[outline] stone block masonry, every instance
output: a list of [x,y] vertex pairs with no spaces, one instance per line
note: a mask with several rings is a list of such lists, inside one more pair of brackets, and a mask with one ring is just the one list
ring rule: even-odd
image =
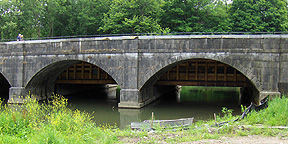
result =
[[260,100],[267,95],[280,95],[280,92],[287,92],[288,79],[287,75],[288,69],[288,39],[288,35],[179,35],[175,36],[136,36],[104,37],[69,39],[41,40],[14,42],[4,42],[0,43],[0,72],[10,85],[9,102],[14,103],[19,103],[22,101],[16,97],[26,95],[30,92],[35,95],[39,100],[49,98],[54,90],[55,82],[60,73],[72,65],[84,61],[92,64],[102,69],[110,75],[121,88],[119,107],[132,108],[141,108],[158,97],[153,85],[165,71],[182,62],[193,59],[205,59],[217,61],[231,66],[248,78],[258,94],[255,99]]

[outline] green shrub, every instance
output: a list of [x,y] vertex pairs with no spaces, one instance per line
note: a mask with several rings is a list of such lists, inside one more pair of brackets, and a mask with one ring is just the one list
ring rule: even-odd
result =
[[0,143],[68,143],[112,143],[117,141],[117,137],[112,133],[112,129],[108,128],[104,128],[96,127],[95,123],[90,119],[92,118],[88,113],[77,110],[73,111],[67,107],[67,99],[61,96],[55,95],[52,100],[47,102],[43,104],[39,104],[36,99],[28,98],[23,105],[19,106],[2,106],[0,109],[0,135],[1,133]]

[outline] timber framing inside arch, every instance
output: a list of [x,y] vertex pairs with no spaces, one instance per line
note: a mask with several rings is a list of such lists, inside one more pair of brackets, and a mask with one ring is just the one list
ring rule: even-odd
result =
[[195,59],[187,61],[186,61],[180,64],[178,64],[169,70],[161,76],[155,84],[156,85],[175,85],[196,86],[216,86],[235,87],[239,87],[250,86],[251,82],[241,73],[236,69],[228,65],[214,60],[200,59]]
[[77,64],[72,65],[63,72],[60,74],[56,81],[56,84],[116,84],[116,83],[110,75],[100,68],[92,64],[85,62],[81,62]]

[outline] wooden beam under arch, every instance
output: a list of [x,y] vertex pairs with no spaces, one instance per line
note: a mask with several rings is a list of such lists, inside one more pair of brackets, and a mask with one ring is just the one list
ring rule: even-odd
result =
[[100,68],[92,64],[85,62],[80,62],[80,63],[73,65],[68,68],[58,76],[58,79],[56,80],[56,84],[116,84],[116,83],[110,75]]
[[239,87],[246,86],[250,85],[249,80],[241,73],[234,68],[226,64],[216,61],[212,60],[198,59],[193,59],[195,60],[190,60],[177,65],[169,70],[161,76],[155,84],[158,85],[176,85],[199,86],[228,86],[228,87],[232,86]]

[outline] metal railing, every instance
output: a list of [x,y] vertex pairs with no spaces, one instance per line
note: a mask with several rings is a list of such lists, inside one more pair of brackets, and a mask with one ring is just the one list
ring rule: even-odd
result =
[[[58,36],[48,37],[30,38],[24,38],[24,40],[41,40],[58,39],[67,39],[80,38],[84,38],[101,37],[105,37],[124,36],[148,36],[167,35],[277,35],[275,34],[280,35],[288,34],[288,31],[281,31],[277,32],[278,31],[274,32],[180,32],[162,33],[135,33],[117,34],[106,34],[88,35],[83,35],[65,36]],[[1,39],[0,42],[16,41],[18,39],[14,38],[16,39]]]

